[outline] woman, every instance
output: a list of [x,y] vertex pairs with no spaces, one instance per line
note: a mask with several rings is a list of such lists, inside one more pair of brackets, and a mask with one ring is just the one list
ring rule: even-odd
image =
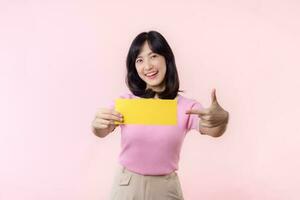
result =
[[[219,137],[225,132],[229,117],[229,113],[222,108],[218,103],[216,97],[215,90],[212,91],[212,105],[208,108],[204,109],[198,101],[187,98],[179,94],[179,80],[173,53],[165,38],[159,33],[155,31],[143,32],[136,36],[131,45],[126,59],[127,70],[126,83],[131,93],[122,95],[119,97],[132,99],[137,98],[146,98],[177,99],[177,116],[178,122],[177,126],[127,125],[121,123],[121,152],[119,156],[119,162],[120,166],[115,177],[110,198],[112,200],[148,200],[152,199],[159,200],[180,200],[184,199],[182,194],[181,185],[177,174],[180,151],[185,136],[188,131],[194,129],[203,134],[209,135],[213,137]],[[113,104],[108,108],[103,108],[98,111],[92,124],[94,134],[100,137],[104,137],[110,133],[118,126],[115,121],[123,122],[123,116],[115,110]]]

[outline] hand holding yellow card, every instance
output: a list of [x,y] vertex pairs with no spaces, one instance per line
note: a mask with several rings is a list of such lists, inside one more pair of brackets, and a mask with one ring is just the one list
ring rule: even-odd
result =
[[165,99],[115,99],[115,109],[123,115],[124,119],[123,123],[115,122],[117,124],[132,124],[155,125],[177,125],[177,99],[173,100]]

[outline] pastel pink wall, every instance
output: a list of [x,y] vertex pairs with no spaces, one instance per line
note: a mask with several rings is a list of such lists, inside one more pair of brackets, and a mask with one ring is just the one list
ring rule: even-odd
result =
[[299,148],[300,138],[299,122],[300,108],[299,54],[300,48],[300,6],[299,1],[250,0],[246,1],[187,1],[183,3],[171,1],[128,1],[121,3],[114,2],[73,0],[47,1],[28,0],[24,1],[1,1],[0,6],[0,123],[0,200],[51,200],[55,199],[74,200],[101,200],[107,199],[117,164],[117,158],[120,148],[120,137],[119,130],[103,139],[95,137],[89,128],[97,109],[127,89],[124,82],[126,53],[134,37],[142,31],[157,30],[165,36],[173,49],[180,76],[181,88],[187,91],[184,96],[198,99],[205,107],[209,106],[211,89],[215,87],[220,104],[231,113],[230,123],[225,135],[220,138],[203,137],[195,131],[188,134],[182,149],[179,173],[185,198],[189,200],[205,199],[210,200],[226,199],[231,200],[299,200],[300,171]]

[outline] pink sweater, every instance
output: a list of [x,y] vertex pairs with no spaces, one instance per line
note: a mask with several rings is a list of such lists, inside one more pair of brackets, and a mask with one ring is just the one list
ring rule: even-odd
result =
[[[170,173],[175,170],[178,170],[178,164],[180,156],[181,147],[187,132],[192,129],[199,130],[199,122],[200,118],[196,115],[191,115],[185,114],[185,111],[192,109],[197,109],[202,110],[203,108],[199,102],[195,100],[187,98],[178,94],[178,100],[177,111],[178,123],[176,126],[168,125],[120,125],[121,131],[121,151],[119,155],[119,163],[124,166],[129,170],[144,175],[161,175]],[[132,94],[127,93],[118,97],[127,99],[136,98],[141,98]],[[114,108],[114,102],[108,107]]]

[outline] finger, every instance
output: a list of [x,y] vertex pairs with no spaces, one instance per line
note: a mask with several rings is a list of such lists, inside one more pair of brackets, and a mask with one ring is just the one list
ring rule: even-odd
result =
[[103,129],[108,128],[108,124],[98,123],[100,122],[94,121],[92,123],[92,127],[98,129]]
[[201,116],[202,119],[213,122],[218,121],[216,122],[221,121],[222,121],[226,118],[223,113],[214,112],[216,113]]
[[112,112],[110,111],[113,109],[105,108],[101,108],[97,109],[97,114],[99,112],[107,114]]
[[122,114],[119,112],[113,109],[104,108],[100,108],[98,112],[97,113],[111,114],[117,116],[118,117],[122,117]]
[[93,126],[95,129],[104,129],[108,128],[108,125],[97,125]]
[[200,125],[204,127],[211,128],[219,126],[223,124],[226,124],[226,122],[224,121],[213,122],[205,120],[201,120],[200,123]]
[[94,123],[104,125],[108,125],[112,124],[113,120],[108,120],[97,118],[94,120]]
[[123,117],[120,117],[110,114],[111,113],[107,114],[101,113],[97,115],[96,118],[98,118],[108,120],[123,121]]
[[208,128],[212,128],[215,126],[209,122],[205,120],[201,120],[203,121],[200,121],[200,126]]
[[123,115],[119,112],[115,110],[112,110],[111,114],[112,114],[119,117],[123,117]]
[[186,114],[194,114],[201,115],[205,115],[209,114],[208,110],[204,110],[206,109],[199,111],[201,110],[188,110],[187,109]]
[[203,120],[200,120],[199,124],[200,122],[200,126],[205,127],[209,127],[207,128],[211,127],[211,125],[208,121],[201,119]]
[[96,117],[96,119],[112,120],[116,120],[117,121],[121,120],[121,118],[116,116],[109,113],[109,114],[102,113],[98,113]]
[[204,115],[199,117],[202,118],[200,119],[210,122],[212,119],[211,115]]
[[[113,126],[117,126],[120,124],[114,123],[117,121],[111,120],[96,119],[95,119],[93,123],[99,126],[104,127]],[[120,123],[122,123],[121,121]]]

